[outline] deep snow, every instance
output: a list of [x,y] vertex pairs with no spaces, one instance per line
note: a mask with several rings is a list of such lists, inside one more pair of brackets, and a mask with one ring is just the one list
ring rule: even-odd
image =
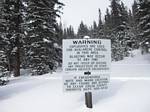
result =
[[114,77],[150,77],[150,54],[144,55],[142,55],[140,50],[134,50],[136,51],[132,51],[132,57],[128,57],[121,61],[117,62],[113,62],[112,65],[112,69],[111,76]]
[[146,55],[140,55],[139,51],[132,52],[134,56],[119,62],[112,63],[112,71],[109,90],[107,91],[99,91],[93,92],[93,109],[87,109],[85,105],[84,92],[73,92],[65,93],[63,92],[62,77],[65,74],[60,70],[52,74],[48,74],[41,76],[24,76],[17,78],[12,79],[8,85],[0,87],[0,112],[150,112],[150,100],[149,102],[150,96],[150,77],[148,76],[150,73],[150,54]]

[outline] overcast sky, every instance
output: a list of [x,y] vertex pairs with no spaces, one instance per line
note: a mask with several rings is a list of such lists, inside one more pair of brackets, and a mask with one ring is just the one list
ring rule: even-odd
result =
[[[77,32],[77,29],[81,21],[82,21],[89,26],[93,23],[94,19],[96,21],[98,21],[98,8],[100,8],[102,13],[102,17],[104,17],[106,10],[107,6],[108,8],[110,4],[110,0],[60,0],[61,2],[65,4],[63,11],[62,9],[63,15],[61,15],[61,21],[62,21],[64,26],[66,27],[70,25],[72,25],[75,29]],[[133,0],[123,0],[123,1],[128,7],[132,7],[131,6],[133,2]]]

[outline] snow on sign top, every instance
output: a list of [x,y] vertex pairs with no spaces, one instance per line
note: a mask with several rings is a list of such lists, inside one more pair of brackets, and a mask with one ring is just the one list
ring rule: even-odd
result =
[[106,39],[64,39],[63,42],[63,71],[66,72],[76,72],[99,71],[105,71],[109,72],[110,71],[111,59],[111,47],[110,40]]

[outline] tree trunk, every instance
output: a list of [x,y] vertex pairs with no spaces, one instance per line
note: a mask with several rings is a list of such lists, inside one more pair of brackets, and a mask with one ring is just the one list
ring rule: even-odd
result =
[[16,9],[18,13],[16,21],[16,32],[18,33],[16,39],[16,45],[17,49],[15,57],[16,57],[16,61],[14,75],[16,77],[20,76],[20,39],[21,27],[21,23],[20,19],[21,21],[20,7],[20,0],[17,0]]
[[16,53],[16,62],[15,67],[14,76],[16,77],[20,76],[20,48],[18,46]]

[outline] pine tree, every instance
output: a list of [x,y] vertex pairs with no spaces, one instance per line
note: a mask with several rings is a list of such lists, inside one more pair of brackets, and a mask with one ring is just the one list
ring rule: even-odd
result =
[[[131,24],[133,24],[135,35],[136,33],[136,35],[138,39],[138,32],[140,32],[138,25],[138,4],[136,0],[134,0],[134,2],[132,6],[132,14],[133,18],[132,19]],[[138,40],[140,41],[141,40],[137,39]]]
[[106,38],[104,35],[104,25],[102,21],[102,16],[100,8],[98,12],[99,12],[98,24],[97,31],[98,29],[98,34],[97,38]]
[[106,38],[110,39],[110,35],[112,28],[112,21],[110,12],[108,8],[107,7],[105,16],[104,29],[104,34],[105,38]]
[[7,56],[5,50],[6,50],[5,45],[6,44],[4,40],[2,35],[1,34],[0,41],[0,72],[2,72],[6,71],[7,67]]
[[0,72],[4,72],[7,71],[7,58],[5,52],[2,50],[0,50]]
[[68,39],[69,38],[67,32],[67,28],[64,28],[63,31],[63,37],[64,39]]
[[[5,69],[5,65],[4,65],[6,58],[5,51],[4,46],[5,48],[5,43],[3,34],[4,28],[2,22],[3,22],[3,18],[0,18],[0,72],[4,71],[2,70]],[[1,1],[0,4],[0,11],[1,13],[2,11],[3,5],[3,1]],[[0,15],[0,17],[2,17],[2,13]]]
[[98,21],[98,25],[95,20],[93,23],[93,24],[90,29],[90,37],[93,38],[104,38],[104,26],[102,20],[101,14],[101,10],[99,8],[98,11],[99,16]]
[[89,37],[90,33],[89,35],[89,30],[87,26],[87,25],[84,24],[82,20],[78,28],[77,37],[79,38],[83,38],[83,37],[88,35]]
[[132,6],[133,19],[135,19],[133,21],[135,25],[138,23],[138,13],[137,15],[138,11],[138,4],[136,0],[134,0],[134,2]]
[[99,16],[98,21],[98,28],[101,29],[103,23],[102,22],[102,16],[101,11],[102,10],[98,9]]
[[94,21],[92,26],[91,26],[89,30],[89,34],[91,38],[98,38],[98,27],[96,22]]
[[127,29],[129,25],[129,15],[126,7],[122,1],[121,3],[120,11],[121,17],[121,24],[120,28],[122,28],[122,30]]
[[140,32],[138,27],[136,26],[138,26],[137,23],[138,23],[137,20],[138,20],[137,13],[137,3],[135,0],[132,6],[132,10],[133,11],[129,10],[128,19],[129,17],[129,21],[128,24],[129,22],[128,28],[129,26],[128,33],[130,36],[129,35],[130,38],[128,40],[128,46],[133,49],[135,49],[139,48],[139,43],[140,43],[139,39],[138,32]]
[[[4,48],[6,48],[5,51],[9,61],[9,67],[11,63],[13,66],[14,72],[14,76],[20,76],[20,56],[21,42],[23,37],[22,26],[22,15],[23,17],[22,10],[22,6],[23,6],[21,1],[19,0],[4,0],[3,2],[2,0],[1,17],[1,26],[2,30],[1,31],[2,37],[5,42],[5,44]],[[11,61],[12,60],[14,61]]]
[[[57,27],[56,18],[58,15],[59,9],[62,5],[61,3],[56,0],[27,0],[26,2],[27,6],[27,10],[26,21],[26,27],[27,37],[26,41],[27,43],[26,52],[27,60],[29,61],[29,65],[37,75],[41,75],[50,71],[54,70],[55,66],[57,66],[57,61],[59,60],[60,56],[57,55],[58,51],[57,48],[59,48],[58,44],[57,43],[56,29]],[[57,10],[56,8],[57,4],[59,6]]]
[[130,43],[134,36],[131,32],[132,29],[129,23],[129,14],[126,7],[123,2],[120,2],[120,0],[111,0],[111,8],[110,13],[108,9],[107,9],[105,17],[104,32],[105,37],[111,39],[112,43],[112,59],[116,61],[121,60],[126,56],[128,56],[129,50],[128,43],[129,41]]
[[128,16],[128,12],[123,2],[120,3],[120,0],[112,0],[111,3],[111,14],[112,24],[112,28],[115,30],[124,30],[125,29],[127,24],[128,24],[128,19],[129,21]]
[[150,1],[148,0],[139,0],[138,7],[139,7],[138,10],[138,25],[141,31],[140,35],[141,39],[140,40],[144,42],[145,41],[149,39],[150,39]]
[[112,24],[112,28],[116,28],[115,29],[119,27],[121,23],[121,13],[120,9],[121,5],[120,4],[120,0],[112,0],[111,3],[110,8],[111,6],[111,14]]
[[74,31],[74,28],[70,25],[67,29],[67,38],[74,39],[72,38],[76,38]]
[[57,36],[57,42],[61,47],[62,43],[62,39],[64,38],[64,31],[63,26],[61,21],[59,24],[58,23],[56,28]]

